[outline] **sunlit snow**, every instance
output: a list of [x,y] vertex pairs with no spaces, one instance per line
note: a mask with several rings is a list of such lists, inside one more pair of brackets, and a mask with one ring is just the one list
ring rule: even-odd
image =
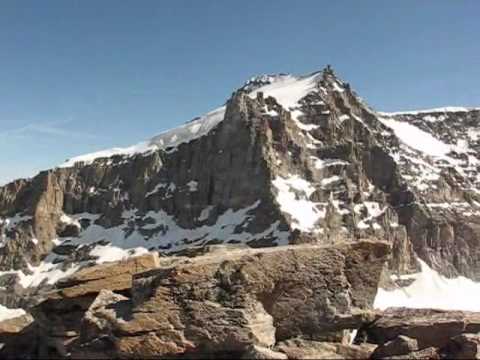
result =
[[6,307],[2,305],[0,305],[0,321],[2,321],[18,317],[26,314],[26,312],[22,309],[11,309]]
[[293,221],[292,228],[304,231],[313,231],[318,220],[325,217],[325,210],[321,209],[318,209],[317,204],[309,200],[310,195],[315,191],[315,188],[308,182],[297,176],[293,176],[286,178],[278,177],[272,182],[278,193],[276,199],[280,206],[281,211],[290,215]]
[[404,143],[412,148],[431,156],[440,157],[447,155],[451,150],[450,146],[437,139],[428,133],[413,125],[408,123],[388,118],[379,118],[382,123],[393,130],[396,136]]
[[421,266],[421,272],[413,275],[404,275],[400,278],[406,279],[410,278],[415,280],[412,284],[407,287],[397,289],[390,291],[379,289],[374,303],[374,307],[382,310],[391,307],[424,308],[434,308],[446,310],[480,311],[480,304],[478,300],[480,296],[480,284],[464,277],[459,277],[451,279],[446,278],[432,269],[424,262],[419,259]]

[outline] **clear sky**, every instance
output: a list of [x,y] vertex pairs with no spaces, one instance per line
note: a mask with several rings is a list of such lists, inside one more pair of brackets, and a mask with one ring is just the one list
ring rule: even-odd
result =
[[59,164],[69,157],[106,148],[133,144],[179,124],[222,104],[232,91],[253,75],[283,72],[302,74],[321,69],[328,63],[371,105],[379,110],[393,111],[444,106],[480,106],[480,0],[407,0],[397,1],[375,0],[298,1],[284,0],[188,0],[69,0],[1,0],[0,5],[0,183]]

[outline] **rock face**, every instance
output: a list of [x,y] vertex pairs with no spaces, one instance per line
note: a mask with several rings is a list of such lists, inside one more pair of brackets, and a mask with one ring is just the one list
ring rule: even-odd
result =
[[426,309],[417,309],[391,308],[384,312],[382,317],[373,324],[368,330],[369,341],[380,344],[396,339],[400,335],[406,336],[417,340],[420,349],[428,347],[442,347],[447,343],[449,339],[463,333],[476,333],[480,332],[480,317],[478,313],[473,313],[458,311],[446,311]]
[[364,328],[367,342],[380,345],[373,353],[371,358],[380,359],[438,359],[442,358],[455,359],[473,359],[479,357],[478,347],[480,343],[480,313],[453,311],[444,311],[428,309],[415,309],[391,308],[381,314],[379,318]]
[[[71,288],[59,288],[34,309],[35,323],[39,328],[39,344],[53,344],[29,350],[44,356],[71,356],[76,358],[122,357],[127,358],[204,357],[242,357],[252,353],[261,358],[268,349],[283,341],[288,341],[273,352],[288,354],[293,345],[288,340],[298,338],[310,339],[315,346],[339,353],[365,353],[366,348],[339,346],[347,341],[348,332],[366,326],[378,317],[370,310],[382,269],[390,250],[388,243],[362,241],[357,243],[345,243],[332,246],[310,245],[287,246],[268,249],[224,249],[193,258],[178,258],[175,263],[159,263],[157,267],[148,271],[134,274],[131,288],[121,294],[99,288],[88,292],[78,291],[79,275],[61,285],[70,284]],[[116,274],[109,271],[114,265],[107,265],[105,269],[97,269],[96,274],[107,274],[115,280]],[[336,342],[332,345],[317,345],[325,341]],[[112,280],[111,286],[118,291],[117,282]],[[88,276],[83,275],[84,282],[88,283]]]
[[400,355],[409,354],[418,350],[418,342],[416,339],[412,339],[404,335],[400,335],[393,340],[387,342],[375,349],[372,355],[372,359],[380,359],[393,356]]

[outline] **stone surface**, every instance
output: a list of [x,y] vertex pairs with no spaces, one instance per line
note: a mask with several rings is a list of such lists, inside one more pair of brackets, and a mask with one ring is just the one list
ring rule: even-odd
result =
[[286,354],[289,359],[301,360],[302,359],[344,359],[341,355],[337,353],[337,347],[333,344],[324,342],[308,341],[298,339],[294,339],[281,342],[276,346],[276,350]]
[[458,359],[480,359],[480,334],[462,334],[452,338],[443,349],[443,353],[447,358]]
[[408,337],[403,335],[399,335],[398,337],[381,345],[373,352],[372,357],[374,359],[380,359],[397,355],[406,355],[410,353],[418,351],[418,343],[416,339],[412,339]]
[[[189,352],[210,353],[226,351],[241,352],[249,344],[271,347],[278,340],[304,334],[319,337],[333,337],[344,329],[343,322],[335,323],[334,319],[352,318],[352,309],[367,309],[372,303],[380,273],[388,251],[388,247],[385,243],[362,242],[329,247],[313,246],[284,247],[270,250],[248,250],[228,253],[221,258],[217,255],[200,257],[192,264],[150,271],[135,277],[133,289],[133,308],[131,321],[118,323],[118,332],[129,335],[118,340],[119,353],[142,357],[152,356],[152,352],[165,354]],[[364,257],[369,257],[370,265],[367,271],[358,271]],[[346,324],[350,327],[360,327],[362,322]]]
[[69,277],[58,283],[57,288],[58,290],[50,295],[49,299],[73,298],[98,293],[103,289],[118,291],[130,289],[132,285],[132,276],[137,273],[158,267],[161,264],[157,253],[150,253],[145,255],[129,258],[123,261],[89,267],[76,272],[73,276]]
[[456,311],[446,311],[427,309],[416,309],[392,308],[386,310],[381,317],[367,328],[368,340],[370,342],[381,344],[394,340],[401,335],[417,340],[419,349],[430,347],[435,347],[440,348],[446,345],[452,337],[465,333],[473,333],[480,332],[480,314],[476,313]]
[[434,347],[430,347],[414,352],[413,352],[403,355],[399,355],[387,357],[386,357],[382,359],[389,360],[408,360],[412,359],[417,360],[434,360],[441,359],[443,358],[438,349]]
[[287,360],[289,359],[286,354],[280,352],[274,351],[268,348],[258,346],[254,345],[249,347],[245,353],[243,354],[242,359],[268,360]]
[[27,327],[33,323],[34,319],[30,314],[26,314],[21,316],[13,318],[0,321],[0,336],[7,336],[17,334],[24,330]]
[[286,341],[283,341],[276,345],[275,350],[284,353],[288,356],[288,359],[347,359],[366,359],[370,357],[373,350],[370,346],[362,345],[348,345],[337,343],[322,342],[299,339],[291,339]]

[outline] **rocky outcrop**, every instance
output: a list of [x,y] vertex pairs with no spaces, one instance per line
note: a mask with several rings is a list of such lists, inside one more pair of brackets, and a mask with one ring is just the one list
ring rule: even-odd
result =
[[473,313],[458,311],[446,311],[426,309],[416,309],[392,308],[385,311],[380,319],[367,329],[368,337],[369,341],[375,343],[382,344],[395,339],[401,335],[417,340],[419,349],[429,347],[443,347],[451,338],[464,333],[475,333],[480,332],[480,315],[477,313]]
[[[255,353],[257,357],[265,356],[265,351],[286,340],[289,348],[293,346],[288,340],[300,337],[318,343],[329,341],[339,345],[320,345],[341,354],[348,352],[365,354],[365,349],[346,346],[351,331],[367,325],[376,319],[377,315],[371,310],[381,272],[390,250],[387,243],[363,241],[356,243],[344,243],[333,246],[301,245],[264,249],[220,248],[212,252],[192,258],[178,258],[174,261],[155,263],[156,267],[148,271],[134,274],[131,287],[128,291],[118,286],[116,270],[120,264],[113,264],[81,272],[67,280],[33,311],[39,331],[40,344],[54,344],[35,351],[46,356],[152,358],[177,357],[239,357]],[[114,281],[102,281],[101,285],[94,287],[100,277],[107,280],[110,276]],[[273,351],[281,352],[285,344]]]
[[444,349],[444,353],[447,358],[458,359],[480,359],[480,336],[477,332],[476,334],[463,334],[453,337],[447,344]]
[[[145,255],[129,258],[122,261],[109,264],[98,265],[82,269],[71,276],[58,282],[57,287],[58,290],[48,296],[49,301],[53,301],[74,298],[91,294],[97,294],[103,289],[108,289],[112,291],[122,291],[131,289],[132,285],[132,276],[137,273],[143,272],[160,266],[160,260],[157,253],[153,252]],[[166,263],[173,262],[169,258]]]
[[372,359],[381,359],[383,358],[412,353],[418,351],[418,342],[416,339],[412,339],[408,337],[403,335],[399,335],[394,339],[383,344],[377,348],[375,350],[372,355]]
[[278,351],[286,355],[288,359],[302,360],[303,359],[369,359],[374,347],[365,344],[361,345],[349,345],[340,343],[322,342],[299,339],[293,339],[278,343],[275,349]]
[[372,355],[373,359],[414,359],[467,358],[471,359],[476,358],[479,341],[480,323],[480,313],[453,311],[444,311],[429,309],[415,309],[391,308],[382,313],[379,318],[365,328],[367,342],[379,345]]

